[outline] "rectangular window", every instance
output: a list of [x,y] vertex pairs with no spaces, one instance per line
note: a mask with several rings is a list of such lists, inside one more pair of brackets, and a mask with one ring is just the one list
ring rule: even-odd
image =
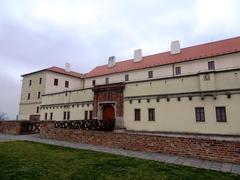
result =
[[50,120],[54,119],[53,118],[53,113],[51,111],[50,116]]
[[129,81],[129,75],[127,73],[125,76],[125,81]]
[[176,75],[180,75],[181,73],[181,67],[175,67],[175,73]]
[[54,81],[54,86],[58,86],[58,79],[55,78]]
[[225,107],[216,107],[216,121],[219,122],[227,122],[226,111]]
[[85,111],[85,117],[84,117],[86,121],[88,118],[88,111]]
[[65,81],[65,88],[69,88],[69,81]]
[[39,84],[42,84],[42,78],[39,78]]
[[30,100],[30,96],[31,96],[29,92],[28,95],[27,99]]
[[153,71],[148,71],[148,78],[153,78]]
[[140,111],[141,113],[140,109],[136,109],[134,110],[135,118],[134,116],[135,121],[140,121]]
[[38,98],[39,100],[41,96],[41,92],[38,92]]
[[70,111],[68,111],[67,114],[67,120],[70,120]]
[[45,120],[47,120],[47,113],[45,113]]
[[151,121],[155,121],[155,109],[154,108],[150,108],[149,110],[148,108],[148,120]]
[[109,78],[105,78],[105,83],[108,84],[109,82]]
[[36,113],[39,113],[39,106],[37,106],[36,111]]
[[89,111],[89,119],[93,119],[93,111]]
[[205,122],[205,116],[204,107],[195,107],[196,122]]
[[68,112],[64,111],[63,114],[63,120],[66,120],[66,113]]
[[209,61],[208,64],[208,70],[215,70],[215,65],[214,61]]
[[96,82],[96,80],[92,80],[92,85],[95,86]]
[[29,86],[33,85],[32,84],[32,80],[29,80]]

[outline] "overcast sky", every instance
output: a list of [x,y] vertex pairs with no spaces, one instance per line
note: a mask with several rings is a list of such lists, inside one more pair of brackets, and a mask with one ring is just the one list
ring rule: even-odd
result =
[[29,72],[52,66],[64,67],[65,62],[71,63],[72,69],[82,73],[86,73],[98,65],[105,64],[109,56],[115,55],[118,61],[132,58],[134,49],[143,48],[143,55],[147,55],[169,50],[170,42],[174,40],[180,40],[182,47],[185,47],[211,41],[234,37],[240,35],[240,11],[240,0],[100,0],[0,0],[0,79],[1,85],[0,92],[0,112],[6,112],[10,119],[14,119],[18,112],[18,105],[20,100],[21,84],[21,80],[20,75]]

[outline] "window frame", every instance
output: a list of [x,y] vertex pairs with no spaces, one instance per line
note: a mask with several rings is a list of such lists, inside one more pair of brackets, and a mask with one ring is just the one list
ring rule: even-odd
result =
[[136,108],[135,110],[134,108],[134,120],[136,121],[140,121],[141,119],[141,109],[140,108]]
[[92,120],[93,118],[93,111],[91,109],[89,112],[89,119]]
[[208,70],[215,70],[215,61],[208,61]]
[[177,66],[176,68],[175,66],[175,75],[180,75],[181,73],[181,66]]
[[58,86],[58,79],[56,78],[54,78],[54,86]]
[[109,84],[109,78],[107,76],[105,79],[105,84]]
[[89,111],[85,110],[84,115],[84,119],[87,120],[88,120],[88,112]]
[[51,111],[50,116],[50,120],[53,120],[53,113]]
[[69,83],[70,85],[69,81],[65,80],[65,88],[69,88]]
[[63,120],[66,120],[67,114],[67,112],[65,110],[63,113]]
[[27,100],[30,100],[31,98],[31,93],[28,93]]
[[195,107],[195,116],[196,122],[205,122],[205,111],[204,107]]
[[148,71],[148,78],[153,78],[153,71],[151,70],[152,71]]
[[125,74],[125,81],[129,81],[129,74]]
[[47,120],[48,113],[46,112],[45,111],[45,115],[44,119]]
[[227,122],[227,120],[226,107],[224,106],[217,106],[215,107],[216,117],[216,122],[221,122],[219,123],[223,122]]
[[67,120],[70,120],[70,111],[68,111],[67,114]]
[[38,98],[39,100],[41,96],[41,92],[38,92]]
[[148,111],[148,121],[155,121],[155,108],[149,108]]
[[39,112],[39,106],[37,106],[36,111],[37,115]]

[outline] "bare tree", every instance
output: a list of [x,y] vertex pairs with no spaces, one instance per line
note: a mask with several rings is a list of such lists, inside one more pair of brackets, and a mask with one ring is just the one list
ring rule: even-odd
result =
[[0,113],[0,120],[6,120],[7,119],[6,114],[7,113],[1,112]]

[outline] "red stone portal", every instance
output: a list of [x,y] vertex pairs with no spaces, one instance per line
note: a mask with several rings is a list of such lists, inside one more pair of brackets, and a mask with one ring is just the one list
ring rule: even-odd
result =
[[107,105],[103,108],[102,115],[102,119],[105,120],[111,120],[115,119],[115,111],[113,107],[111,106],[113,105]]
[[93,109],[93,115],[98,119],[115,119],[115,124],[116,128],[122,128],[123,126],[123,103],[124,97],[123,92],[125,87],[125,83],[116,83],[112,84],[108,84],[95,86],[93,89],[94,94]]

